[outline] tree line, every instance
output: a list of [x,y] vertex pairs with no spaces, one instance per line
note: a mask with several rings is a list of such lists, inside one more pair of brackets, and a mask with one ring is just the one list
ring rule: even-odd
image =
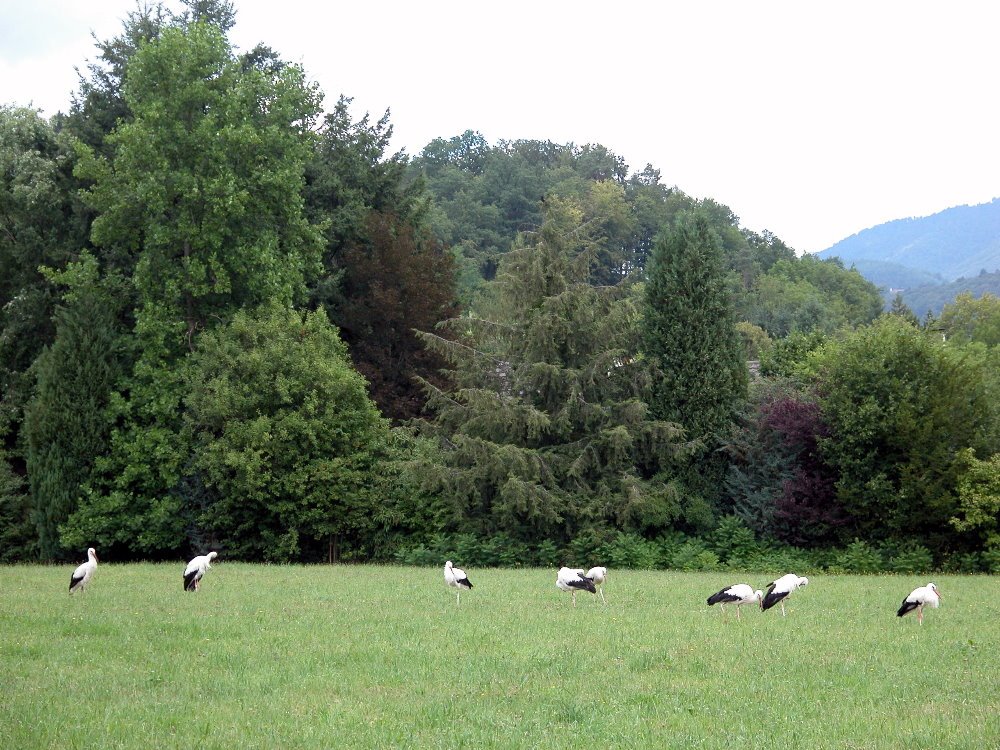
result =
[[851,268],[796,253],[772,233],[747,231],[728,207],[667,186],[652,164],[635,173],[605,146],[486,140],[475,131],[431,142],[415,157],[390,152],[391,120],[352,117],[346,96],[324,113],[322,93],[302,69],[263,44],[241,53],[227,40],[236,12],[225,0],[184,0],[178,13],[158,4],[129,13],[118,37],[99,42],[68,111],[46,120],[28,107],[0,107],[0,558],[63,560],[92,545],[112,559],[170,559],[211,548],[247,560],[388,560],[438,563],[442,554],[473,564],[553,564],[598,554],[611,565],[692,569],[778,565],[849,570],[1000,570],[1000,300],[967,296],[921,321],[900,302],[883,315],[881,293]]

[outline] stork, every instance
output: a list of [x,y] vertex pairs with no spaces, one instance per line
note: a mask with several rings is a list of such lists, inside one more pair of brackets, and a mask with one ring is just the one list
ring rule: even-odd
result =
[[897,616],[902,617],[915,609],[917,612],[918,623],[922,625],[923,616],[922,612],[924,605],[936,609],[939,605],[942,597],[937,587],[934,583],[929,583],[925,586],[919,587],[913,590],[905,599],[897,612]]
[[594,583],[603,602],[606,604],[606,600],[603,593],[603,584],[606,580],[608,576],[608,572],[606,567],[593,567],[584,575]]
[[83,591],[95,573],[98,562],[95,549],[89,547],[87,551],[88,557],[88,561],[79,565],[72,574],[69,586],[69,593],[71,594],[76,591]]
[[444,577],[447,585],[457,589],[456,597],[456,605],[460,605],[460,594],[462,589],[472,589],[473,587],[464,570],[454,567],[452,561],[448,560],[444,568]]
[[582,569],[572,569],[565,567],[561,567],[557,574],[556,586],[561,590],[572,593],[574,607],[576,606],[575,595],[578,590],[584,590],[592,593],[596,593],[596,589],[593,581],[587,577]]
[[791,573],[783,576],[768,584],[767,592],[762,601],[761,606],[763,610],[767,610],[776,604],[780,603],[783,616],[786,615],[784,600],[798,589],[809,584],[808,578],[796,576],[798,575]]
[[206,555],[196,556],[189,562],[184,570],[183,575],[184,590],[192,592],[198,591],[200,587],[200,582],[209,568],[211,568],[211,561],[215,559],[218,553],[215,551],[211,551]]
[[711,606],[718,603],[723,614],[725,613],[724,604],[729,603],[736,605],[737,618],[740,619],[740,609],[742,605],[756,603],[762,605],[764,595],[761,590],[753,590],[749,584],[740,583],[721,590],[707,599],[707,604]]

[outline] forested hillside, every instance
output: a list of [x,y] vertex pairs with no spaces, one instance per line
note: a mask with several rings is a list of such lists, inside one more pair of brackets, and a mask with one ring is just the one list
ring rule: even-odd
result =
[[751,232],[724,204],[688,196],[651,164],[635,171],[605,145],[512,140],[490,144],[475,131],[435,139],[414,157],[390,153],[391,117],[352,117],[349,98],[327,101],[302,68],[264,45],[241,52],[228,39],[235,12],[226,0],[189,0],[175,10],[159,5],[130,13],[117,37],[99,42],[69,111],[47,120],[15,103],[0,108],[0,551],[3,560],[63,560],[95,545],[105,559],[172,559],[213,548],[232,558],[276,561],[361,560],[553,565],[598,558],[613,566],[703,569],[762,567],[844,570],[1000,570],[1000,299],[961,297],[935,317],[916,316],[901,299],[887,315],[878,288],[838,260],[796,255],[777,235]]
[[887,307],[897,293],[902,295],[903,301],[921,317],[929,312],[936,315],[963,291],[979,296],[985,293],[1000,295],[1000,198],[987,204],[954,207],[928,217],[901,219],[867,229],[841,241],[816,255],[825,258],[840,258],[847,266],[855,268],[867,279],[882,289]]
[[[963,277],[975,277],[982,271],[992,272],[1000,270],[1000,197],[987,204],[953,207],[928,217],[900,219],[861,231],[818,253],[822,257],[840,257],[847,265],[870,261],[897,264],[913,271],[925,273],[947,282]],[[892,287],[908,286],[893,279]]]

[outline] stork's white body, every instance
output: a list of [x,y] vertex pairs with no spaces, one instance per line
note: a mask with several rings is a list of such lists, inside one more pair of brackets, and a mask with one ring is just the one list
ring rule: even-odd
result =
[[916,609],[917,615],[918,623],[922,625],[923,615],[922,611],[924,607],[938,608],[940,604],[941,596],[937,587],[934,583],[930,583],[925,586],[914,589],[904,600],[897,613],[899,618]]
[[464,570],[454,567],[452,561],[446,561],[444,569],[444,577],[448,586],[453,587],[457,589],[456,597],[456,605],[460,604],[460,594],[463,589],[467,590],[473,588]]
[[799,588],[806,586],[809,582],[807,578],[792,573],[785,575],[769,584],[766,595],[765,595],[761,604],[763,610],[767,610],[776,604],[780,603],[783,616],[786,615],[784,600]]
[[95,573],[97,565],[97,558],[95,548],[88,548],[88,561],[78,566],[71,575],[69,590],[71,594],[76,591],[83,591]]
[[205,555],[197,556],[190,560],[183,572],[184,588],[185,591],[198,591],[200,587],[200,581],[211,567],[211,561],[217,557],[218,552],[212,551]]
[[561,590],[572,594],[574,607],[576,606],[575,595],[578,590],[588,591],[591,593],[596,593],[596,588],[593,581],[587,577],[583,569],[571,569],[566,567],[562,567],[557,574],[556,586]]
[[707,599],[708,606],[718,603],[723,613],[725,604],[732,604],[736,606],[737,618],[740,619],[740,607],[747,604],[762,605],[764,595],[762,590],[754,590],[749,584],[740,583],[721,590]]
[[603,593],[603,583],[607,580],[608,574],[607,568],[602,566],[592,567],[592,568],[586,572],[585,576],[593,582],[603,602],[606,604],[606,600]]

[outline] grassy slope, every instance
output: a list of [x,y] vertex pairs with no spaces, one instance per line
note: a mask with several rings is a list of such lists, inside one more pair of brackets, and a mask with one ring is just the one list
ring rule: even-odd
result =
[[70,598],[66,593],[70,568],[15,566],[0,569],[0,748],[272,748],[276,747],[539,748],[731,747],[778,748],[979,748],[1000,746],[1000,628],[996,578],[937,576],[944,604],[923,623],[894,617],[899,602],[923,577],[817,577],[790,600],[789,616],[747,608],[742,621],[725,620],[704,599],[723,585],[743,579],[759,587],[768,577],[614,571],[606,587],[608,607],[587,594],[576,609],[554,586],[554,571],[470,570],[475,589],[463,595],[460,609],[438,570],[385,567],[271,567],[218,562],[195,595],[181,592],[181,565],[101,565],[88,593]]

